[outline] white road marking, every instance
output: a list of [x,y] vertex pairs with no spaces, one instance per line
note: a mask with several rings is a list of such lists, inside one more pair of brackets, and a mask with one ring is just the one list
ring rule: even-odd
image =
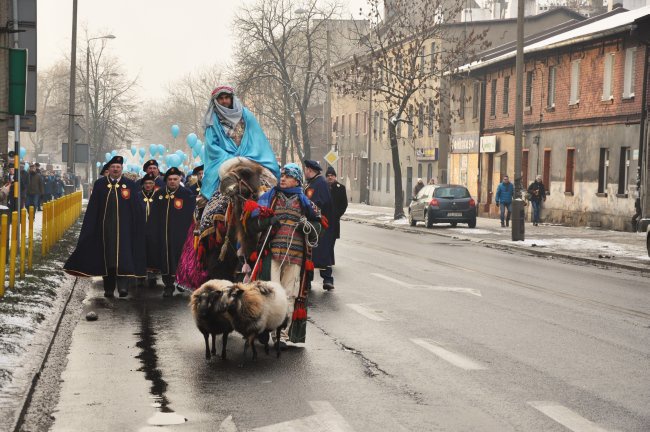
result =
[[328,401],[310,401],[309,403],[316,414],[307,417],[258,428],[252,430],[254,432],[354,432],[354,430],[347,422],[334,408]]
[[485,366],[463,355],[450,351],[431,341],[426,339],[417,339],[411,339],[412,342],[436,355],[437,356],[453,365],[466,370],[483,370],[487,369]]
[[476,296],[482,297],[480,290],[472,288],[455,287],[437,286],[428,285],[420,284],[412,284],[402,281],[393,278],[382,274],[376,273],[370,273],[374,276],[404,287],[409,289],[420,290],[436,291],[441,292],[451,292],[464,293]]
[[380,322],[386,320],[385,318],[379,315],[367,307],[360,304],[347,304],[348,307],[365,317],[372,320]]
[[530,401],[528,404],[552,419],[574,432],[607,432],[607,430],[584,418],[570,409],[555,402],[543,401]]

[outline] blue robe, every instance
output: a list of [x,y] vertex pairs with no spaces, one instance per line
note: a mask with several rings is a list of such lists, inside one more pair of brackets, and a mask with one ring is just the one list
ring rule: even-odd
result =
[[200,193],[209,200],[220,185],[219,170],[222,163],[231,158],[240,156],[253,160],[271,171],[279,181],[280,176],[279,165],[269,142],[253,114],[247,109],[243,107],[243,118],[245,125],[244,134],[239,146],[226,134],[215,113],[213,113],[213,125],[205,129],[205,136],[204,175]]
[[[144,247],[145,243],[144,233],[145,217],[142,202],[138,197],[136,183],[123,176],[115,186],[110,184],[108,177],[102,177],[95,181],[86,210],[81,230],[76,248],[64,265],[64,271],[75,276],[106,276],[110,267],[114,266],[117,276],[129,276],[142,277],[146,276]],[[108,232],[111,238],[104,238]]]
[[[305,194],[313,203],[317,205],[321,212],[321,217],[325,216],[329,225],[329,220],[333,218],[332,206],[332,202],[329,185],[322,175],[320,174],[307,182],[305,189]],[[331,251],[334,237],[333,227],[330,226],[326,229],[321,231],[318,242],[318,246],[312,249],[312,260],[316,268],[324,268],[333,264]]]

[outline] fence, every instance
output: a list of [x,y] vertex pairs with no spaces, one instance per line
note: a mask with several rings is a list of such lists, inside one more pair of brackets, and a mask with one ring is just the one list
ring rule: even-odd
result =
[[[16,210],[11,213],[11,224],[9,224],[9,214],[3,214],[0,218],[0,297],[4,296],[7,259],[7,250],[9,253],[9,280],[8,289],[14,289],[16,272],[18,267],[20,279],[25,277],[25,266],[30,272],[32,268],[34,247],[35,248],[34,236],[35,208],[30,206],[29,212],[23,208],[20,213],[20,234],[18,230],[18,220],[19,214]],[[45,258],[57,241],[62,238],[67,229],[72,226],[81,213],[82,209],[82,192],[76,192],[43,204],[41,226],[41,256]],[[10,236],[10,243],[7,241]]]

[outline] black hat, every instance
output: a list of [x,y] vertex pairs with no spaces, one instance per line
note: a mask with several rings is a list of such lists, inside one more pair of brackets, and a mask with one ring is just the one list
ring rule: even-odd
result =
[[113,164],[118,164],[123,165],[124,161],[123,157],[118,155],[114,156],[113,157],[106,165],[108,167]]
[[316,171],[321,172],[322,170],[322,168],[318,162],[313,160],[304,160],[304,163],[307,168],[310,168]]
[[326,171],[326,176],[330,175],[337,176],[336,172],[332,166],[328,166],[327,170]]
[[141,185],[145,185],[143,184],[147,181],[150,181],[155,182],[156,177],[154,175],[150,174],[145,174],[140,181]]
[[193,169],[192,174],[193,175],[197,175],[199,171],[204,171],[204,164],[197,166]]
[[107,170],[108,172],[109,166],[109,164],[107,163],[105,164],[104,164],[100,172],[100,175],[104,175]]
[[144,163],[143,167],[143,171],[146,171],[149,166],[154,165],[157,167],[159,166],[158,162],[154,159],[151,159]]
[[181,176],[183,175],[182,171],[175,167],[172,167],[168,169],[164,175],[164,180],[166,181],[169,175],[176,175]]

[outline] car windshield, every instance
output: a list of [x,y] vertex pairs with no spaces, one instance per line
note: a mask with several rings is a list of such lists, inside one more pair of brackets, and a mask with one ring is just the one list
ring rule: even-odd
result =
[[462,187],[440,187],[435,190],[434,195],[437,198],[455,199],[466,198],[470,198],[469,192],[466,188]]

